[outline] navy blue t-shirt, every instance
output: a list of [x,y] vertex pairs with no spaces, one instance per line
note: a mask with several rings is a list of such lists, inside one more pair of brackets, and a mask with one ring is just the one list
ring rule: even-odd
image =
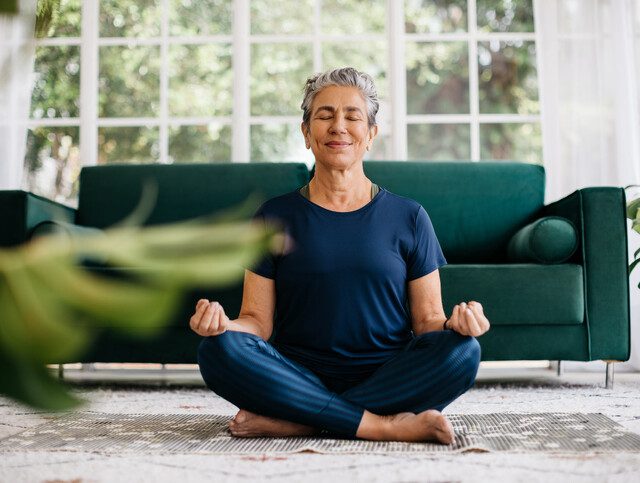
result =
[[266,201],[257,211],[253,218],[275,220],[284,228],[288,240],[282,253],[265,257],[250,270],[259,275],[275,280],[276,302],[273,345],[283,354],[322,374],[333,376],[349,376],[371,371],[387,360],[411,340],[411,318],[407,301],[407,282],[425,275],[447,264],[428,215],[420,203],[380,188],[378,194],[366,205],[355,211],[339,212],[328,210],[308,200],[298,190]]

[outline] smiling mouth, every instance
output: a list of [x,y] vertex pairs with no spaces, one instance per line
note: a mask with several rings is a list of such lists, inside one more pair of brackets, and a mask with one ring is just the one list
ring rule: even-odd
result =
[[326,143],[325,145],[331,148],[337,149],[344,148],[345,148],[351,145],[350,143]]

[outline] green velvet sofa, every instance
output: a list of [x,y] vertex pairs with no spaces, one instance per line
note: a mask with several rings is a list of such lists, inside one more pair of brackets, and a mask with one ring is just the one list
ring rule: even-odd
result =
[[[583,188],[552,204],[544,205],[545,173],[542,166],[509,162],[413,162],[365,161],[365,172],[371,180],[390,191],[419,201],[429,214],[449,265],[441,268],[442,294],[446,313],[459,301],[477,300],[482,303],[493,328],[480,338],[483,360],[628,360],[630,349],[630,335],[625,208],[625,195],[622,187]],[[205,215],[240,204],[252,193],[266,199],[300,188],[313,176],[304,163],[245,163],[241,164],[141,165],[117,165],[86,167],[81,172],[78,210],[67,209],[26,192],[0,192],[0,244],[7,246],[27,241],[33,228],[59,210],[66,211],[78,226],[105,228],[125,217],[137,204],[144,179],[155,178],[159,187],[159,198],[147,224],[165,223]],[[181,311],[155,339],[130,339],[105,331],[80,362],[126,362],[195,363],[198,338],[187,326],[195,301],[202,296],[220,301],[231,318],[236,317],[241,306],[242,280],[223,290],[198,289],[186,295]],[[569,257],[560,263],[514,262],[507,249],[513,236],[533,221],[552,216],[562,218],[575,228],[576,244]]]

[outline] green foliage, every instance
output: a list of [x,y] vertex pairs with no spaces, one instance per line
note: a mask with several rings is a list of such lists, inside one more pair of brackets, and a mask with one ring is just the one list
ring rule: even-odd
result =
[[[627,203],[626,212],[626,217],[632,221],[632,229],[640,234],[640,198],[637,198]],[[628,268],[629,276],[633,270],[640,262],[640,248],[634,252],[634,259]],[[640,283],[637,287],[640,288]]]
[[407,33],[443,33],[462,32],[467,31],[467,0],[405,0],[405,29]]
[[160,61],[160,49],[156,46],[127,47],[119,46],[102,46],[99,53],[100,61],[99,84],[99,117],[156,117],[159,113],[160,91],[159,69]]
[[120,163],[139,164],[156,162],[159,157],[159,131],[157,127],[105,127],[98,130],[98,143],[99,147],[98,160],[100,164],[111,163]]
[[233,5],[232,0],[169,0],[169,23],[170,35],[177,36],[187,36],[231,34],[233,13]]
[[[109,229],[100,234],[56,235],[40,238],[20,247],[0,250],[0,370],[5,376],[0,381],[0,393],[37,408],[53,410],[66,409],[80,403],[51,378],[44,366],[48,363],[59,363],[72,361],[85,350],[100,330],[108,328],[136,336],[157,333],[176,309],[181,295],[186,289],[201,287],[224,287],[241,277],[245,266],[250,266],[275,242],[280,243],[274,227],[263,227],[248,221],[232,221],[245,215],[254,208],[255,200],[250,199],[234,213],[228,213],[214,222],[213,218],[143,228],[127,224]],[[127,274],[127,279],[107,278],[77,265],[79,258],[97,259]],[[141,210],[131,218],[139,221]]]
[[18,0],[0,0],[0,13],[2,13],[13,14],[18,12]]
[[169,157],[172,163],[191,163],[230,162],[231,156],[232,129],[230,125],[223,125],[212,124],[208,125],[196,125],[171,127],[169,133]]
[[468,46],[467,42],[443,42],[439,43],[415,42],[408,42],[406,47],[407,69],[407,114],[440,114],[469,113],[469,89]]
[[217,116],[232,115],[233,91],[232,49],[230,44],[207,44],[205,45],[174,45],[170,47],[169,64],[169,115],[178,117]]

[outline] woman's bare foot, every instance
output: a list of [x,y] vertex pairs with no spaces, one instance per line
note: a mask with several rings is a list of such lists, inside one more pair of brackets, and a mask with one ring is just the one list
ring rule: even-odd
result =
[[378,416],[366,411],[356,436],[365,439],[395,441],[435,441],[445,444],[451,444],[454,440],[455,435],[451,424],[448,419],[437,410],[427,410],[417,414],[406,412],[385,416]]
[[229,423],[229,429],[233,436],[242,437],[277,437],[296,436],[317,434],[321,431],[312,427],[287,421],[263,416],[241,409]]

